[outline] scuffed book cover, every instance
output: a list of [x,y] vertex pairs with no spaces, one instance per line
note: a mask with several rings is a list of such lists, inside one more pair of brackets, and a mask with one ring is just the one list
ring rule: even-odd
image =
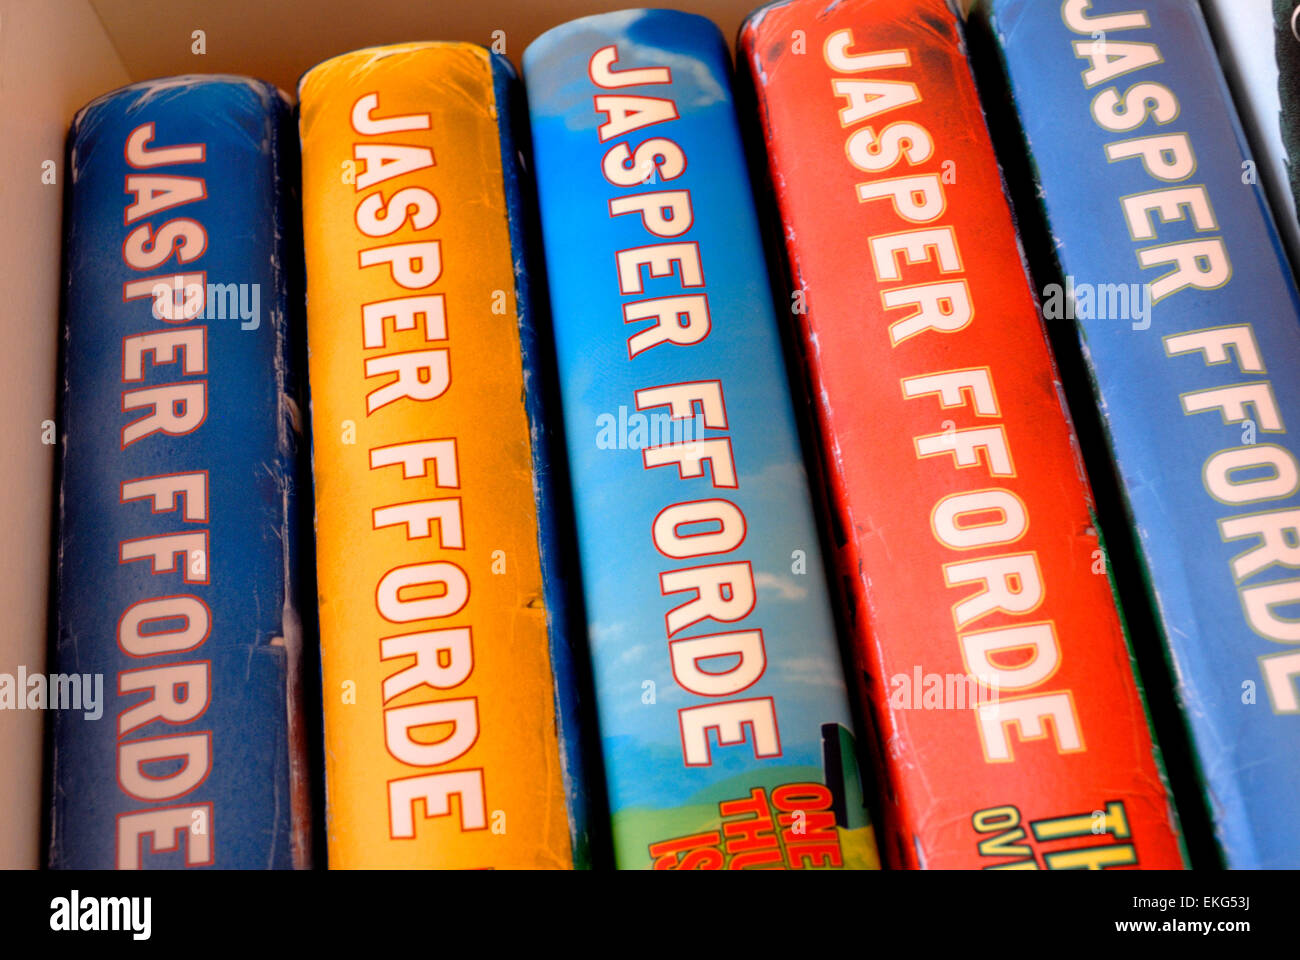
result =
[[571,868],[589,864],[586,803],[562,565],[543,391],[540,342],[529,300],[519,156],[510,128],[517,80],[508,62],[471,43],[417,43],[360,50],[325,61],[300,80],[305,240],[326,752],[327,830],[330,867]]
[[291,112],[281,92],[264,83],[235,77],[180,77],[135,84],[100,98],[76,114],[68,142],[55,627],[49,697],[81,696],[80,710],[61,702],[52,721],[49,866],[76,868],[281,868],[309,866],[309,818],[300,662],[303,640],[298,610],[295,511],[300,421],[291,357],[286,234],[290,234],[284,150],[293,150]]
[[788,264],[792,311],[816,411],[855,652],[885,749],[887,854],[899,867],[1053,869],[1183,866],[1179,837],[1096,531],[1092,500],[966,56],[958,18],[945,0],[788,0],[759,9],[742,26],[738,54],[754,96]]
[[861,785],[848,698],[730,85],[729,56],[717,28],[701,17],[668,11],[628,11],[575,20],[543,34],[524,53],[569,463],[574,480],[579,548],[616,861],[624,869],[873,868],[879,863]]
[[1244,174],[1250,154],[1198,5],[1175,0],[1067,0],[1063,5],[993,0],[977,4],[974,14],[988,59],[990,89],[1003,85],[1017,114],[1039,201],[1021,212],[1025,217],[1044,215],[1064,293],[1044,302],[1046,316],[1076,325],[1179,701],[1223,863],[1230,867],[1300,867],[1300,690],[1299,579],[1294,545],[1300,533],[1300,465],[1292,430],[1300,421],[1300,301],[1262,189]]

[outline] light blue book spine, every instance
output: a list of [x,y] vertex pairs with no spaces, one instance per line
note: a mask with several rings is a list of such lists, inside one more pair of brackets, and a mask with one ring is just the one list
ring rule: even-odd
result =
[[732,100],[728,51],[715,26],[700,17],[667,11],[631,11],[579,19],[542,35],[524,54],[568,454],[575,492],[580,557],[617,864],[637,868],[872,867],[878,862],[854,757],[849,704],[754,205]]

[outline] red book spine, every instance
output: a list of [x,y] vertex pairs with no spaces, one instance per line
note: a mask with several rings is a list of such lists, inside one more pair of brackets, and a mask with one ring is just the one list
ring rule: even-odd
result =
[[740,57],[752,76],[792,278],[792,307],[816,411],[839,548],[835,563],[847,586],[854,652],[881,741],[888,860],[904,867],[1038,869],[1183,866],[1181,841],[1096,530],[1091,496],[965,52],[957,18],[944,0],[794,0],[762,8],[741,28]]

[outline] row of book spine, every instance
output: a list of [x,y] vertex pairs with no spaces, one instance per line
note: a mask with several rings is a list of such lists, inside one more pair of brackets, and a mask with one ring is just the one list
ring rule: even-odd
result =
[[[946,0],[782,0],[749,16],[735,51],[704,17],[661,9],[602,14],[555,27],[525,50],[522,84],[507,60],[473,44],[430,42],[361,49],[314,66],[299,82],[297,111],[273,86],[233,76],[134,83],[83,108],[69,133],[56,554],[46,850],[50,867],[875,868],[1063,869],[1300,866],[1300,617],[1300,466],[1288,427],[1300,419],[1300,297],[1200,9],[1180,0],[983,0],[966,23]],[[1289,236],[1294,215],[1276,168],[1264,178]],[[77,685],[85,710],[54,701]]]

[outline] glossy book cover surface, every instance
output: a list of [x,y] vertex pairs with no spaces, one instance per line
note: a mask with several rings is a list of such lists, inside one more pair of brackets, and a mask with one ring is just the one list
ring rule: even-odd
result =
[[57,620],[52,671],[103,684],[102,715],[60,709],[52,718],[52,808],[48,854],[50,866],[79,868],[284,867],[308,865],[310,859],[300,658],[303,639],[297,594],[297,499],[301,420],[290,345],[292,302],[288,296],[289,185],[284,152],[293,148],[289,106],[278,89],[238,77],[180,77],[136,84],[99,98],[77,114],[69,136],[57,559]]
[[1223,859],[1231,867],[1300,866],[1300,819],[1295,784],[1300,782],[1300,588],[1295,551],[1300,505],[1300,465],[1294,433],[1300,419],[1300,300],[1262,189],[1246,172],[1249,152],[1198,5],[1172,0],[1045,3],[993,0],[976,7],[1018,115],[1067,296],[1043,308],[1077,325],[1197,763]]
[[[740,51],[751,82],[785,245],[798,331],[822,438],[822,454],[837,531],[837,570],[848,592],[855,652],[886,750],[889,856],[902,867],[1055,869],[1183,866],[1178,833],[1111,587],[1089,489],[969,66],[958,17],[944,0],[793,0],[760,8],[741,30]],[[1105,810],[1103,830],[1091,813]]]
[[524,55],[570,467],[574,480],[581,565],[617,864],[633,868],[874,867],[878,861],[862,792],[846,690],[761,244],[732,100],[728,51],[716,28],[701,17],[666,11],[630,11],[581,19],[548,31]]

